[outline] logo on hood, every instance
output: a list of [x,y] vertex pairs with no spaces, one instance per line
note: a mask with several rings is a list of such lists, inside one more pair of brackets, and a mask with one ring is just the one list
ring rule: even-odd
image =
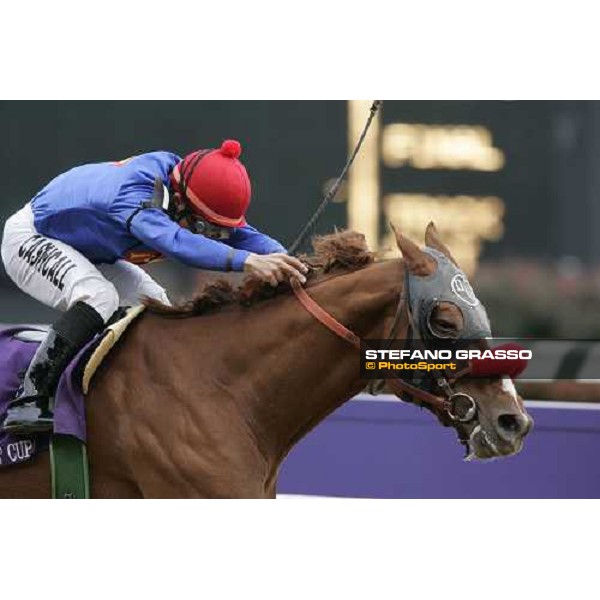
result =
[[451,287],[452,291],[461,301],[470,306],[474,307],[478,305],[479,301],[475,295],[473,289],[463,273],[458,273],[451,279]]

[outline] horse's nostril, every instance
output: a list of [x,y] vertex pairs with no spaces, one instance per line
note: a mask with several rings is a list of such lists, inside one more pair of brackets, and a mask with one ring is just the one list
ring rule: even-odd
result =
[[526,424],[524,421],[524,419],[517,415],[511,414],[503,414],[498,417],[498,423],[501,430],[505,432],[510,434],[515,435],[519,434],[524,428]]

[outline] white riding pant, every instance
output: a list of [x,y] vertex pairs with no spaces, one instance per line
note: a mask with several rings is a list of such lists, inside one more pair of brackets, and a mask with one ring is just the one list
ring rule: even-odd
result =
[[1,248],[1,255],[7,273],[20,289],[45,304],[64,312],[81,300],[95,309],[106,322],[119,306],[136,305],[145,296],[159,300],[169,305],[168,297],[164,289],[157,283],[140,267],[120,259],[114,264],[94,265],[78,251],[61,241],[45,237],[37,232],[34,225],[34,216],[31,208],[28,204],[8,219],[5,225]]

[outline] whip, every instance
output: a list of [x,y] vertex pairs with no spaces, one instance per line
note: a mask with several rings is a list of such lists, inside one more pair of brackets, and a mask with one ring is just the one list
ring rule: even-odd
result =
[[354,149],[341,172],[327,192],[319,205],[309,220],[289,248],[289,255],[295,254],[297,250],[314,227],[326,207],[335,196],[338,190],[361,147],[372,122],[383,101],[377,100],[372,103],[367,121]]

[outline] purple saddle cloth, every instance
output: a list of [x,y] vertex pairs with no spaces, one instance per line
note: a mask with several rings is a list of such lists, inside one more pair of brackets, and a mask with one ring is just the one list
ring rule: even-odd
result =
[[[86,443],[86,433],[84,396],[81,387],[81,368],[90,352],[102,336],[99,336],[82,349],[71,362],[60,378],[54,401],[54,433],[71,435]],[[36,328],[26,326],[16,326],[8,328],[0,328],[0,420],[3,420],[8,406],[15,395],[21,382],[21,376],[26,370],[39,344],[17,338],[15,334]],[[32,459],[36,454],[48,448],[50,434],[13,435],[0,432],[0,468],[22,463]]]

